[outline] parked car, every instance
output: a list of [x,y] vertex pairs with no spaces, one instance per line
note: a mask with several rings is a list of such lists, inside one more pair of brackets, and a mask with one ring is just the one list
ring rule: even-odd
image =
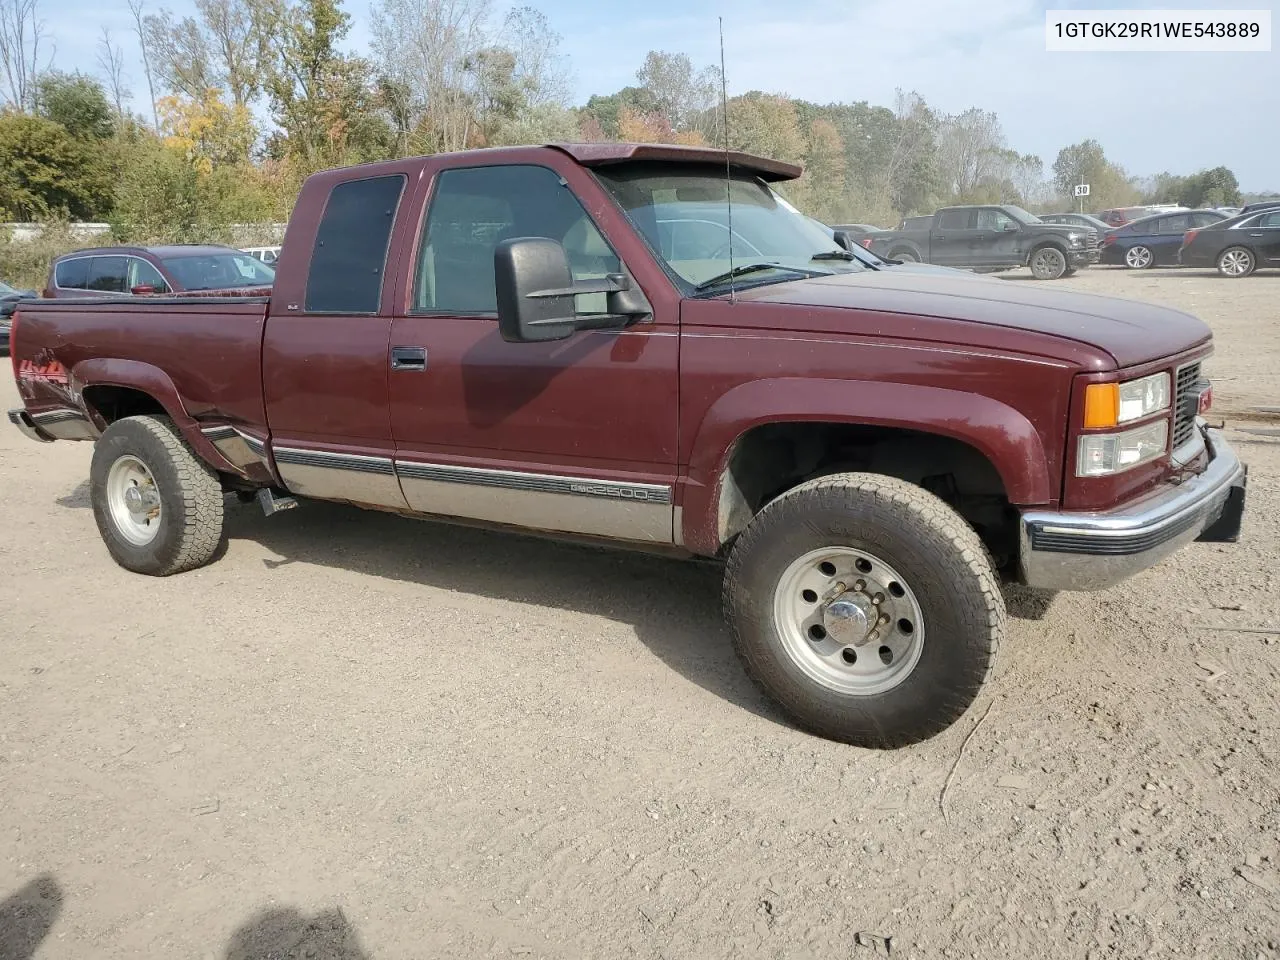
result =
[[[169,299],[35,301],[17,312],[13,367],[23,405],[8,416],[28,438],[95,440],[89,472],[90,504],[108,552],[122,567],[147,575],[174,575],[214,561],[223,539],[224,493],[256,497],[268,514],[308,498],[725,560],[725,609],[745,671],[794,720],[824,737],[882,748],[934,736],[968,710],[991,671],[1006,619],[1000,576],[1048,589],[1102,589],[1158,562],[1189,541],[1235,541],[1243,517],[1245,469],[1222,434],[1199,417],[1212,395],[1200,367],[1213,350],[1211,329],[1189,314],[1152,304],[973,278],[868,268],[777,198],[768,182],[798,178],[799,166],[707,148],[593,143],[440,154],[315,173],[305,181],[288,230],[294,248],[272,297],[193,301],[177,311]],[[730,264],[724,238],[727,222],[761,253]],[[495,664],[508,693],[523,680],[519,664]],[[1230,563],[1229,557],[1206,551],[1202,564]]]
[[1180,213],[1160,214],[1136,220],[1109,232],[1102,240],[1100,263],[1108,265],[1122,265],[1132,269],[1147,269],[1155,266],[1176,264],[1183,236],[1188,230],[1201,228],[1225,219],[1223,215],[1213,210],[1197,210]]
[[1055,279],[1069,275],[1096,259],[1097,231],[1083,227],[1045,223],[1021,208],[1009,205],[957,206],[943,208],[933,215],[922,228],[893,231],[878,231],[862,238],[876,254],[891,260],[904,260],[991,271],[1029,266],[1037,279]]
[[1269,209],[1280,207],[1280,198],[1273,198],[1254,202],[1245,205],[1239,210],[1240,214],[1246,214]]
[[897,231],[918,230],[928,229],[933,224],[933,215],[910,216],[901,220],[897,227]]
[[847,224],[843,225],[833,225],[833,230],[843,231],[855,237],[859,237],[869,233],[878,231],[882,228],[869,224]]
[[1099,218],[1113,228],[1121,226],[1133,221],[1154,215],[1159,212],[1147,206],[1134,206],[1132,207],[1116,208],[1103,211],[1099,214]]
[[254,246],[241,248],[242,252],[246,253],[258,260],[270,266],[274,266],[278,259],[281,248],[280,244],[271,246]]
[[1194,267],[1216,266],[1221,275],[1231,278],[1243,278],[1262,268],[1280,267],[1280,205],[1248,213],[1198,229],[1190,229],[1183,238],[1179,256],[1181,264]]
[[1049,223],[1073,225],[1095,230],[1100,238],[1112,229],[1107,223],[1089,214],[1067,212],[1063,213],[1040,215],[1039,219],[1044,222]]
[[170,245],[151,247],[108,247],[80,250],[58,257],[51,266],[44,296],[53,299],[91,297],[180,293],[231,293],[242,294],[270,289],[274,281],[274,269],[235,248],[216,245]]
[[0,355],[7,355],[9,351],[11,317],[18,304],[25,300],[34,299],[40,295],[34,290],[18,290],[5,283],[0,282]]

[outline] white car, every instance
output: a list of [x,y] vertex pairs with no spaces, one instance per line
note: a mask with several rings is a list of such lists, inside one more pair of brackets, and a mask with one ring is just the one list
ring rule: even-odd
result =
[[278,244],[274,246],[257,246],[241,248],[243,252],[268,265],[274,266],[278,258],[281,248]]

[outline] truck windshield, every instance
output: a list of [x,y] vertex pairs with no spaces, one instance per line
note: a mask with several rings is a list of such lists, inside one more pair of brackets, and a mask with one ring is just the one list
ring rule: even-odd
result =
[[266,287],[274,283],[274,270],[251,256],[243,253],[218,253],[165,258],[161,261],[183,290],[188,291]]
[[[725,173],[704,165],[663,164],[643,164],[595,172],[686,294],[696,291],[718,293],[728,284],[731,268],[755,267],[737,282],[741,287],[784,282],[808,276],[861,272],[869,267],[848,255],[821,226],[799,212],[759,179],[746,172],[735,172],[732,178],[732,209],[730,213]],[[730,244],[730,215],[733,230]]]
[[1010,216],[1022,224],[1032,224],[1044,222],[1038,217],[1019,207],[1011,205],[1006,205],[1001,208]]

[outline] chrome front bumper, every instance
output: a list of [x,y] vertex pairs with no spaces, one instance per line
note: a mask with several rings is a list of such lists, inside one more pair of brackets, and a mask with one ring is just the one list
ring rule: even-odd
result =
[[1205,440],[1212,459],[1204,472],[1177,485],[1162,486],[1154,492],[1111,511],[1086,513],[1033,511],[1022,514],[1020,533],[1021,570],[1023,581],[1031,586],[1054,590],[1094,590],[1108,588],[1157,563],[1191,541],[1234,542],[1238,537],[1243,510],[1246,468],[1218,431],[1203,427]]

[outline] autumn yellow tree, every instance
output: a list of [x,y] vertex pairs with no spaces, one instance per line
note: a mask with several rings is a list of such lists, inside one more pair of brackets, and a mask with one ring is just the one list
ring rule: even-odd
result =
[[166,146],[182,154],[199,173],[212,173],[215,166],[246,163],[256,137],[252,116],[247,107],[226,104],[217,88],[208,88],[200,99],[171,96],[161,98],[157,104]]

